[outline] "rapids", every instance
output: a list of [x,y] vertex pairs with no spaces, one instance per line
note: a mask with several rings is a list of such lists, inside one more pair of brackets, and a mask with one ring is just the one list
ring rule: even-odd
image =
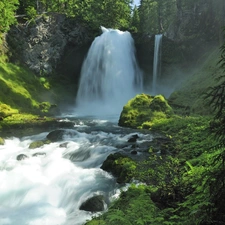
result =
[[[103,195],[105,202],[105,210],[107,210],[107,205],[118,196],[122,187],[117,184],[114,177],[100,168],[103,162],[109,154],[120,151],[130,154],[132,147],[128,140],[133,134],[138,134],[138,145],[142,146],[152,140],[152,135],[127,128],[118,127],[116,123],[105,120],[86,118],[75,119],[69,118],[74,124],[74,129],[66,129],[62,139],[56,142],[48,144],[36,149],[29,149],[29,146],[33,141],[46,139],[48,132],[43,132],[35,135],[22,137],[23,138],[11,137],[6,138],[5,145],[0,146],[0,225],[79,225],[84,224],[86,220],[90,219],[96,213],[87,212],[79,209],[80,205],[89,198],[95,195]],[[135,157],[142,157],[145,149],[140,147],[139,152]],[[28,156],[22,160],[17,160],[17,156],[21,154]]]

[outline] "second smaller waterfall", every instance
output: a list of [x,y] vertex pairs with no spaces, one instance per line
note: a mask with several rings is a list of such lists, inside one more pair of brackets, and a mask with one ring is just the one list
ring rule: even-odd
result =
[[158,34],[156,35],[155,36],[154,56],[153,67],[153,73],[152,88],[152,92],[155,96],[156,92],[157,84],[157,79],[160,74],[160,70],[161,56],[161,48],[162,38],[162,34]]

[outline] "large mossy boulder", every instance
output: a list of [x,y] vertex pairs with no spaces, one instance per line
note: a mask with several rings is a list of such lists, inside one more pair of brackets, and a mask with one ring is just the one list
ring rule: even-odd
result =
[[173,110],[169,105],[166,99],[161,95],[152,96],[147,94],[138,94],[140,95],[136,95],[133,99],[129,100],[127,104],[124,106],[120,116],[119,123],[117,123],[121,126],[135,128],[145,128],[144,125],[147,121],[149,127],[152,125],[150,124],[155,122],[154,121],[162,119],[169,118],[173,115]]

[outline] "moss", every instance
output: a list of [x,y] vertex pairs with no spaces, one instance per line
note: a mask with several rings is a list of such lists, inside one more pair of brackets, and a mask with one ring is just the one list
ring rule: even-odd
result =
[[33,149],[38,148],[46,144],[48,144],[52,142],[48,140],[40,140],[32,142],[29,146],[29,149]]
[[120,126],[123,126],[135,128],[146,128],[146,122],[149,122],[149,127],[151,127],[151,124],[156,120],[168,118],[172,116],[173,114],[173,110],[169,105],[166,100],[162,95],[152,96],[145,94],[141,94],[136,96],[132,99],[124,106],[120,116],[119,123]]
[[5,117],[15,114],[17,114],[19,111],[16,109],[11,108],[9,105],[5,104],[2,104],[0,101],[0,117],[4,118]]
[[5,144],[5,140],[1,137],[0,138],[0,145],[4,145]]
[[134,175],[136,168],[136,162],[135,162],[130,158],[119,153],[115,153],[108,156],[101,167],[104,170],[108,172],[110,172],[115,176],[117,177],[117,182],[120,183],[125,183],[130,182]]

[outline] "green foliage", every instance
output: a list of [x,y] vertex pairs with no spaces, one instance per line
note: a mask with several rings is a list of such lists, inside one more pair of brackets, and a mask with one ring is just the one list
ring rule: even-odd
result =
[[5,32],[9,30],[10,26],[16,22],[15,16],[15,12],[17,8],[18,2],[18,0],[1,0],[0,3],[0,35]]
[[141,32],[149,34],[153,34],[162,33],[167,30],[168,27],[171,23],[174,18],[176,11],[176,1],[174,0],[166,0],[168,1],[162,0],[142,0],[139,8],[140,22],[140,28]]
[[[159,210],[154,204],[151,199],[150,193],[147,187],[142,185],[138,186],[132,185],[126,192],[122,192],[120,198],[109,208],[108,212],[98,218],[94,219],[94,221],[102,221],[104,218],[105,224],[115,225],[120,224],[132,225],[136,224],[143,225],[152,224],[159,225],[164,218],[158,214]],[[91,225],[93,224],[88,222],[87,225]],[[99,223],[94,223],[97,224]]]
[[135,6],[132,13],[131,21],[130,30],[131,30],[136,33],[137,32],[139,31],[140,27],[140,19],[139,12],[137,6]]
[[40,1],[32,0],[26,1],[20,0],[20,7],[18,11],[19,13],[23,14],[25,13],[29,19],[34,18],[36,14],[40,14],[44,12],[52,12],[63,13],[71,17],[75,17],[75,18],[91,27],[93,30],[97,29],[101,26],[112,28],[121,28],[126,29],[130,26],[131,13],[131,9],[130,0],[59,0],[61,1],[45,0]]
[[36,17],[37,13],[36,9],[32,6],[28,6],[26,9],[26,14],[28,19],[31,20],[29,19],[34,19]]

